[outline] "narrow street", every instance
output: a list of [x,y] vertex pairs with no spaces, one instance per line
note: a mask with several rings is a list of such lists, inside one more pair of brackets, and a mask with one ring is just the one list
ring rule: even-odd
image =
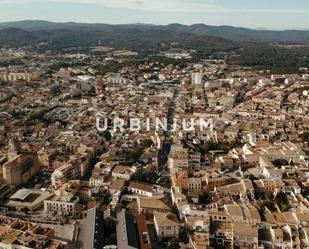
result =
[[172,129],[174,114],[176,105],[176,101],[179,91],[178,87],[174,92],[173,97],[170,103],[167,114],[167,131],[164,131],[164,139],[163,146],[159,153],[158,158],[158,171],[163,174],[168,172],[167,165],[168,157],[170,152],[171,144],[170,130]]

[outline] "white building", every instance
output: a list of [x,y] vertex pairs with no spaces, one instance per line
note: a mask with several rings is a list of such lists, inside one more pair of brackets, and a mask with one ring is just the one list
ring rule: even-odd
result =
[[127,83],[127,79],[119,75],[115,75],[115,76],[108,77],[107,81],[108,81],[109,84],[119,84],[126,85]]
[[164,197],[164,191],[162,187],[161,186],[143,183],[135,182],[129,182],[126,187],[127,191],[136,195],[149,197],[160,196]]
[[203,74],[198,72],[196,73],[192,73],[192,84],[197,85],[201,85],[203,80]]
[[44,201],[44,210],[45,214],[52,216],[74,216],[78,214],[79,213],[78,208],[79,201],[79,197],[74,194],[76,193],[66,191],[65,189],[62,189],[55,192],[55,196],[53,198]]

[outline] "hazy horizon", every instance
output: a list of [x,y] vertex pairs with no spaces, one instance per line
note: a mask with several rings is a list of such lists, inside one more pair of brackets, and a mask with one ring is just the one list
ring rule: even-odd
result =
[[201,23],[218,26],[225,25],[255,29],[284,30],[288,29],[309,30],[309,25],[303,21],[306,20],[309,13],[309,2],[305,0],[291,1],[293,0],[261,0],[257,2],[242,0],[237,0],[233,1],[227,0],[121,0],[26,0],[0,0],[0,22],[18,21],[27,20],[44,20],[54,22],[104,23],[109,24],[128,24],[139,23],[161,25],[176,23],[187,25]]

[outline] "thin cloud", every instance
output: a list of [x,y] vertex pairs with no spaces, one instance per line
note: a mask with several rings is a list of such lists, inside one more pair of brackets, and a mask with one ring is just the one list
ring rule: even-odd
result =
[[174,0],[0,0],[0,4],[25,3],[31,4],[54,3],[69,3],[93,5],[100,5],[112,8],[126,9],[139,10],[153,12],[188,13],[260,13],[301,14],[305,14],[309,13],[309,9],[287,9],[283,8],[279,9],[269,8],[229,8],[216,4],[216,1],[212,0],[204,1],[198,0],[194,1]]
[[222,7],[211,4],[205,3],[190,3],[182,2],[175,0],[0,0],[0,4],[4,3],[8,4],[17,3],[41,4],[42,3],[64,3],[87,4],[102,5],[107,7],[116,8],[128,9],[143,10],[151,11],[170,12],[214,12],[220,12],[226,10]]

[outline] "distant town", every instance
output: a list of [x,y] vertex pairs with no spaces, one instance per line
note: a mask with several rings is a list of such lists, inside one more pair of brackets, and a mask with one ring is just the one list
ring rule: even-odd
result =
[[[164,49],[155,55],[141,55],[140,51],[116,49],[99,45],[84,51],[71,49],[55,51],[37,49],[45,44],[39,44],[35,50],[29,46],[1,47],[0,52],[0,249],[174,249],[237,248],[309,248],[309,72],[307,66],[299,67],[295,73],[275,74],[267,68],[246,66],[228,63],[225,57],[215,58],[208,56],[196,58],[192,49]],[[199,125],[186,129],[173,129],[174,124],[181,126],[183,120],[202,120],[212,120],[212,125],[201,129]],[[98,129],[98,115],[105,115],[105,129]],[[132,119],[147,120],[147,124],[139,123],[138,129],[132,129]],[[114,117],[122,120],[121,128],[113,124]],[[156,129],[157,120],[167,129]]]

